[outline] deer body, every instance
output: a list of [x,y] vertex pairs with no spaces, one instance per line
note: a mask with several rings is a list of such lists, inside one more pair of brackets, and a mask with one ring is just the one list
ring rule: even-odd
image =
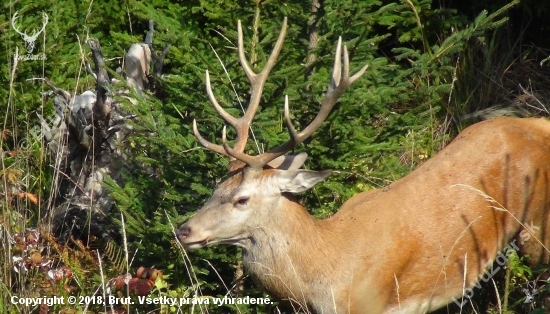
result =
[[[238,142],[233,149],[227,145],[224,132],[222,147],[202,139],[194,123],[195,134],[205,147],[243,162],[232,164],[229,177],[216,188],[212,197],[196,215],[178,229],[177,236],[186,248],[195,249],[211,244],[226,243],[242,247],[245,270],[265,289],[279,298],[291,300],[297,307],[321,313],[422,313],[440,308],[464,294],[463,288],[471,288],[500,253],[504,259],[514,250],[529,254],[535,263],[548,258],[548,253],[534,237],[546,244],[550,242],[547,232],[550,204],[550,123],[540,119],[499,118],[479,123],[464,130],[450,145],[405,177],[380,190],[360,193],[348,200],[335,215],[324,220],[316,220],[297,202],[292,194],[306,191],[331,173],[298,169],[306,158],[283,155],[288,150],[311,134],[320,124],[317,118],[299,134],[294,130],[288,117],[288,104],[285,104],[285,120],[291,134],[291,141],[254,158],[242,153],[251,119],[239,124],[214,102],[207,78],[207,88],[214,107],[237,131]],[[326,113],[337,100],[333,93],[339,94],[363,72],[349,77],[347,54],[344,47],[343,64],[335,64],[335,69],[342,67],[342,79],[335,73],[319,115]],[[252,101],[244,117],[252,117],[258,102]],[[249,78],[254,76],[245,65],[243,54],[241,60]],[[526,234],[523,226],[535,226]],[[239,23],[239,43],[241,47],[242,37]],[[252,95],[261,92],[254,88]],[[274,52],[279,48],[280,37]]]
[[[550,195],[550,122],[540,119],[497,118],[474,125],[466,129],[448,146],[407,176],[372,195],[364,203],[360,194],[350,199],[332,219],[337,219],[340,214],[366,217],[361,222],[348,228],[358,237],[356,243],[366,247],[369,263],[358,263],[362,277],[357,278],[356,292],[366,293],[357,286],[365,285],[376,298],[373,304],[384,304],[383,311],[398,310],[400,301],[402,313],[421,313],[439,308],[462,295],[464,280],[466,288],[472,287],[480,277],[489,279],[485,273],[500,252],[505,256],[517,248],[520,254],[529,254],[533,263],[548,259],[548,254],[534,237],[548,246],[550,238],[545,228],[549,225]],[[515,217],[526,226],[535,225],[534,234],[526,233]],[[498,203],[490,201],[479,192],[484,193]],[[399,286],[399,301],[397,295],[397,282]],[[360,226],[364,228],[362,232],[357,231]]]

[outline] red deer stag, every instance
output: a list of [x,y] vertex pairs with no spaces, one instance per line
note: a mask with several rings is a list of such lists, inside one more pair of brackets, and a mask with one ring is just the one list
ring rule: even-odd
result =
[[432,311],[454,301],[465,305],[467,298],[479,292],[479,280],[489,280],[497,267],[491,266],[494,259],[502,265],[513,251],[530,255],[530,260],[536,263],[548,257],[547,245],[550,241],[547,229],[550,204],[550,123],[541,119],[498,118],[476,124],[462,131],[452,143],[407,176],[380,190],[360,193],[349,199],[335,215],[325,220],[314,219],[292,194],[306,191],[330,175],[331,171],[315,171],[299,169],[305,161],[305,154],[294,156],[283,155],[311,135],[321,124],[346,88],[364,73],[366,66],[350,78],[347,48],[339,39],[331,82],[318,114],[304,130],[298,133],[291,123],[287,98],[284,107],[284,119],[291,138],[281,145],[257,156],[244,154],[250,124],[257,109],[264,84],[283,43],[286,27],[286,18],[280,35],[264,68],[260,73],[254,73],[246,60],[241,26],[238,22],[238,51],[240,62],[252,86],[250,102],[243,117],[236,118],[227,113],[216,101],[206,72],[207,95],[218,114],[237,131],[237,139],[233,148],[228,145],[224,128],[221,145],[210,143],[200,135],[194,121],[193,128],[195,135],[203,146],[215,152],[232,158],[228,178],[215,189],[211,198],[198,213],[178,229],[177,236],[186,249],[196,249],[219,243],[233,244],[242,247],[245,268],[255,281],[277,297],[289,300],[307,310],[323,313],[422,313]]

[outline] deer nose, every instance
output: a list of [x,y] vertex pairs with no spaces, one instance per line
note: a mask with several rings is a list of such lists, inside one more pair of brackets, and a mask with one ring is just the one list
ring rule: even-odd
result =
[[178,238],[183,239],[187,237],[190,233],[191,232],[191,228],[185,225],[183,225],[177,230],[176,234]]

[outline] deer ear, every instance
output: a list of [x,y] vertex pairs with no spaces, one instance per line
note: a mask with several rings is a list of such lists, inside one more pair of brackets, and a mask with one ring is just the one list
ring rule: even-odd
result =
[[300,169],[295,170],[289,170],[279,171],[276,177],[279,188],[281,192],[300,193],[306,191],[311,188],[316,184],[327,178],[332,172],[331,170],[319,171],[306,170]]
[[284,155],[280,156],[269,162],[266,166],[275,169],[286,170],[297,169],[301,167],[305,162],[308,156],[306,152],[302,152],[297,155]]

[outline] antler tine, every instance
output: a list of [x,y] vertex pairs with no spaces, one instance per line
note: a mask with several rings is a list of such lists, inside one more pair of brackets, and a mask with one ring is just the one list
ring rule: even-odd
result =
[[286,153],[301,143],[317,130],[325,119],[327,118],[331,110],[336,103],[338,99],[352,83],[365,73],[369,65],[366,65],[351,77],[349,75],[349,57],[347,47],[343,44],[340,36],[337,44],[335,61],[331,80],[330,84],[320,109],[317,115],[309,125],[299,133],[297,133],[292,123],[290,116],[288,102],[288,97],[285,97],[285,109],[284,113],[285,123],[290,134],[290,139],[281,145],[272,149],[265,153],[245,160],[240,157],[234,156],[234,157],[243,161],[253,168],[261,168],[270,161]]
[[199,131],[198,130],[196,120],[193,120],[193,132],[195,136],[201,145],[208,149],[225,156],[229,156],[225,150],[223,146],[212,143],[202,137]]
[[257,74],[253,72],[249,65],[245,55],[244,44],[243,34],[242,29],[241,22],[242,21],[238,20],[238,26],[237,24],[238,32],[238,54],[241,65],[251,84],[253,84],[257,75]]
[[210,101],[210,102],[218,114],[228,123],[232,126],[236,128],[238,124],[237,120],[236,118],[232,116],[220,106],[215,97],[212,90],[209,73],[207,69],[206,74],[206,84],[207,94]]
[[18,11],[16,11],[13,16],[12,19],[12,24],[13,28],[18,34],[23,35],[25,34],[21,32],[22,31],[19,31],[15,25],[15,21],[17,20],[19,16],[18,15]]
[[341,62],[341,51],[342,41],[341,37],[339,37],[336,49],[335,58],[333,68],[333,72],[331,77],[331,81],[329,86],[329,90],[335,86],[339,84],[341,77],[341,71],[342,67]]
[[44,30],[49,20],[49,17],[48,16],[44,11],[42,16],[43,18],[43,24],[42,29],[37,33],[42,33]]
[[252,120],[258,107],[263,89],[265,83],[269,74],[273,67],[282,47],[286,35],[287,25],[287,19],[285,16],[283,23],[278,39],[265,65],[261,72],[257,74],[253,72],[249,65],[245,55],[242,30],[240,19],[238,22],[238,49],[240,62],[249,80],[252,87],[251,95],[248,107],[245,114],[241,119],[245,120]]
[[[205,75],[206,81],[206,86],[207,94],[211,104],[218,114],[228,123],[237,129],[238,127],[237,119],[231,115],[220,106],[215,97],[212,90],[210,78],[208,70],[207,70]],[[206,148],[215,152],[222,155],[229,156],[228,154],[222,145],[215,144],[207,140],[202,136],[198,130],[196,120],[193,120],[193,132],[195,136],[198,140],[200,144]]]
[[[238,118],[232,126],[236,129],[237,135],[237,139],[233,149],[226,150],[227,154],[237,159],[247,158],[241,154],[244,150],[248,137],[248,131],[253,118],[258,108],[265,83],[270,72],[274,66],[276,59],[279,54],[283,44],[287,28],[287,19],[285,16],[283,23],[278,39],[264,67],[260,73],[254,73],[249,65],[245,55],[243,35],[241,21],[238,21],[238,51],[240,63],[248,78],[252,88],[249,103],[245,114],[240,118]],[[226,143],[223,147],[229,147]]]

